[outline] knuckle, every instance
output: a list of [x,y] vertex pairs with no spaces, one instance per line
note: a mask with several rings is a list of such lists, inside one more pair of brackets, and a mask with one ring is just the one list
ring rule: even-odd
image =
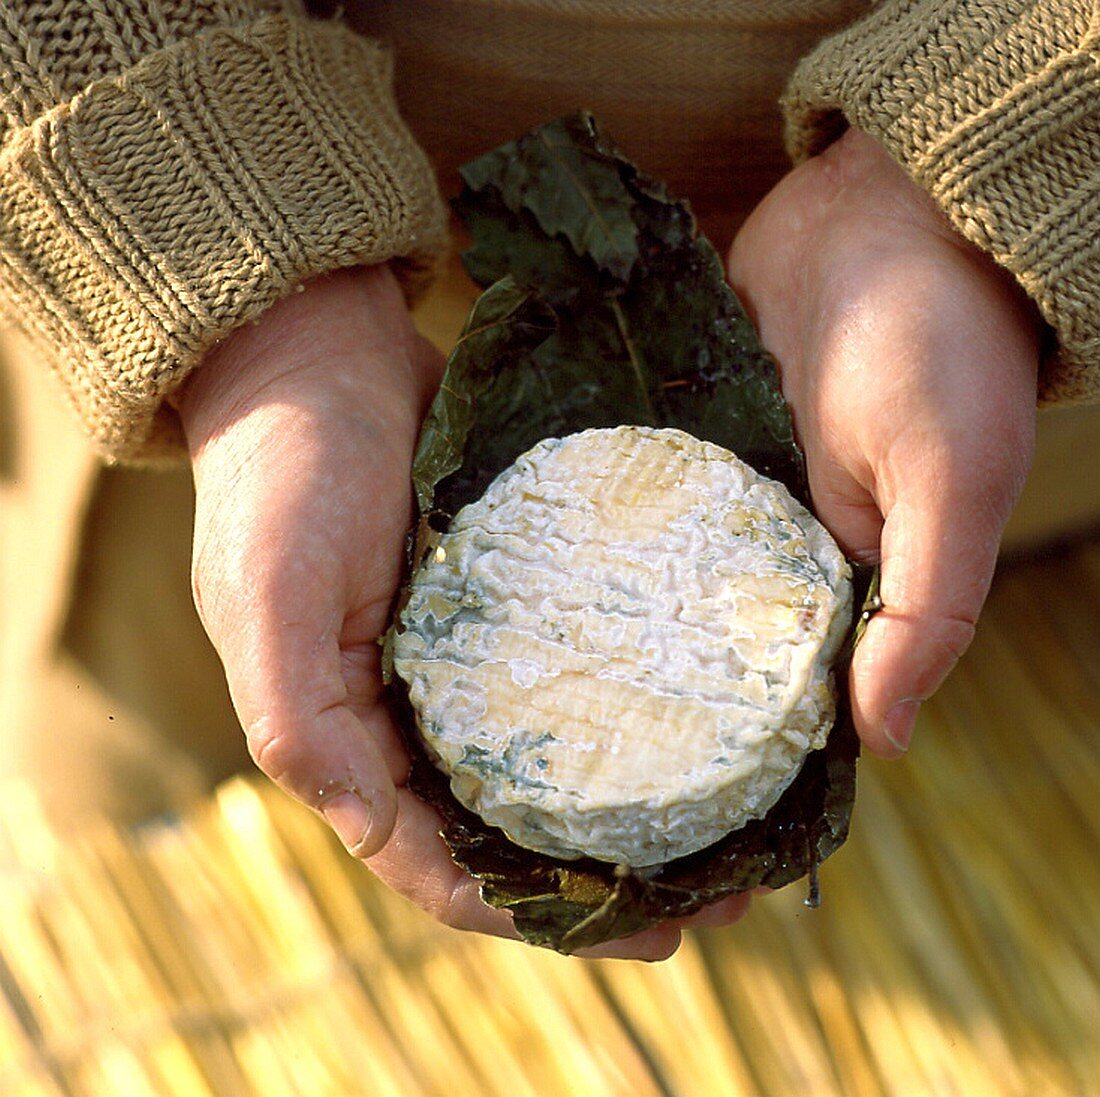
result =
[[245,730],[248,751],[256,765],[263,773],[278,784],[287,786],[300,767],[300,751],[294,737],[284,725],[266,716],[261,716],[250,722]]
[[940,620],[931,639],[931,647],[934,665],[944,668],[944,675],[954,666],[970,646],[976,633],[976,617],[968,614],[948,614]]

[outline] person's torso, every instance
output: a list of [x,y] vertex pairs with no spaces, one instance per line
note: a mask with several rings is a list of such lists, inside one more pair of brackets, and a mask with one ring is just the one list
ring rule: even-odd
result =
[[821,39],[867,10],[867,0],[494,0],[349,0],[345,16],[355,29],[389,43],[395,52],[397,97],[405,118],[436,164],[445,193],[455,190],[459,164],[543,122],[581,107],[592,110],[622,148],[646,169],[669,182],[675,193],[688,197],[718,244],[724,243],[734,227],[786,169],[778,98],[795,63]]

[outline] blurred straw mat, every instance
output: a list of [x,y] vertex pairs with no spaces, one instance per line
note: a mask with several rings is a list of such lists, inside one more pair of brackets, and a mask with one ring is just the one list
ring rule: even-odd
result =
[[258,780],[234,779],[194,814],[128,834],[104,825],[63,846],[37,814],[33,796],[16,786],[0,797],[0,862],[16,866],[0,879],[0,1094],[24,1097],[190,1097],[554,1095],[1084,1095],[1100,1093],[1100,540],[1003,568],[975,644],[942,692],[925,707],[911,757],[899,764],[863,760],[853,838],[822,870],[823,906],[805,909],[801,884],[756,902],[750,917],[734,927],[691,934],[673,960],[660,964],[582,961],[443,929],[385,891],[343,853],[316,819]]

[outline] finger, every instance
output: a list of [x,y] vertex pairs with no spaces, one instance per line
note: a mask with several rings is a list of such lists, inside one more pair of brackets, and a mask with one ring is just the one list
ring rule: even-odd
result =
[[747,914],[751,904],[751,894],[734,894],[706,906],[694,914],[677,920],[673,923],[680,929],[718,928],[732,924],[740,920]]
[[575,955],[584,959],[625,959],[658,962],[669,958],[678,950],[682,939],[679,927],[671,923],[666,923],[627,937],[611,941],[600,945],[578,950]]
[[357,715],[339,703],[320,711],[275,702],[261,717],[245,722],[248,749],[260,770],[296,799],[320,812],[352,855],[360,858],[372,855],[386,843],[394,825],[396,806],[393,784],[384,752]]
[[340,642],[334,630],[284,617],[274,608],[287,605],[285,597],[257,598],[260,608],[223,646],[222,653],[231,694],[246,735],[249,752],[260,769],[288,793],[322,814],[349,850],[357,857],[369,856],[383,847],[394,825],[396,806],[393,780],[402,776],[390,745],[394,736],[386,711],[380,707],[368,710],[351,697],[343,672]]
[[858,731],[869,749],[884,757],[897,757],[908,748],[919,707],[941,684],[973,639],[976,621],[988,591],[995,566],[1003,518],[991,512],[987,502],[978,495],[942,486],[929,486],[914,499],[899,500],[888,512],[882,531],[881,610],[872,619],[854,655],[850,676],[853,714]]
[[454,928],[514,939],[519,937],[508,913],[491,907],[480,898],[479,885],[455,864],[440,834],[441,821],[437,812],[406,788],[399,788],[396,793],[397,809],[396,820],[388,845],[366,862],[371,870],[392,889],[407,898],[438,921]]

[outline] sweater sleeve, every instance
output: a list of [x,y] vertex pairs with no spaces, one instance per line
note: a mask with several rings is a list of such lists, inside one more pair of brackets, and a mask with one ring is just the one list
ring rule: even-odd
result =
[[798,160],[817,153],[850,124],[879,139],[916,182],[929,191],[959,231],[1010,271],[1037,305],[1054,337],[1040,379],[1040,400],[1045,403],[1100,399],[1100,9],[1095,0],[1010,0],[992,5],[981,0],[887,0],[851,28],[822,42],[797,68],[783,102],[789,151]]
[[154,460],[180,447],[180,425],[166,400],[211,345],[313,275],[344,266],[394,260],[412,293],[444,245],[445,216],[428,163],[398,118],[390,90],[391,68],[387,52],[336,23],[308,20],[296,0],[59,0],[0,2],[0,319],[20,325],[43,348],[98,448],[112,460]]

